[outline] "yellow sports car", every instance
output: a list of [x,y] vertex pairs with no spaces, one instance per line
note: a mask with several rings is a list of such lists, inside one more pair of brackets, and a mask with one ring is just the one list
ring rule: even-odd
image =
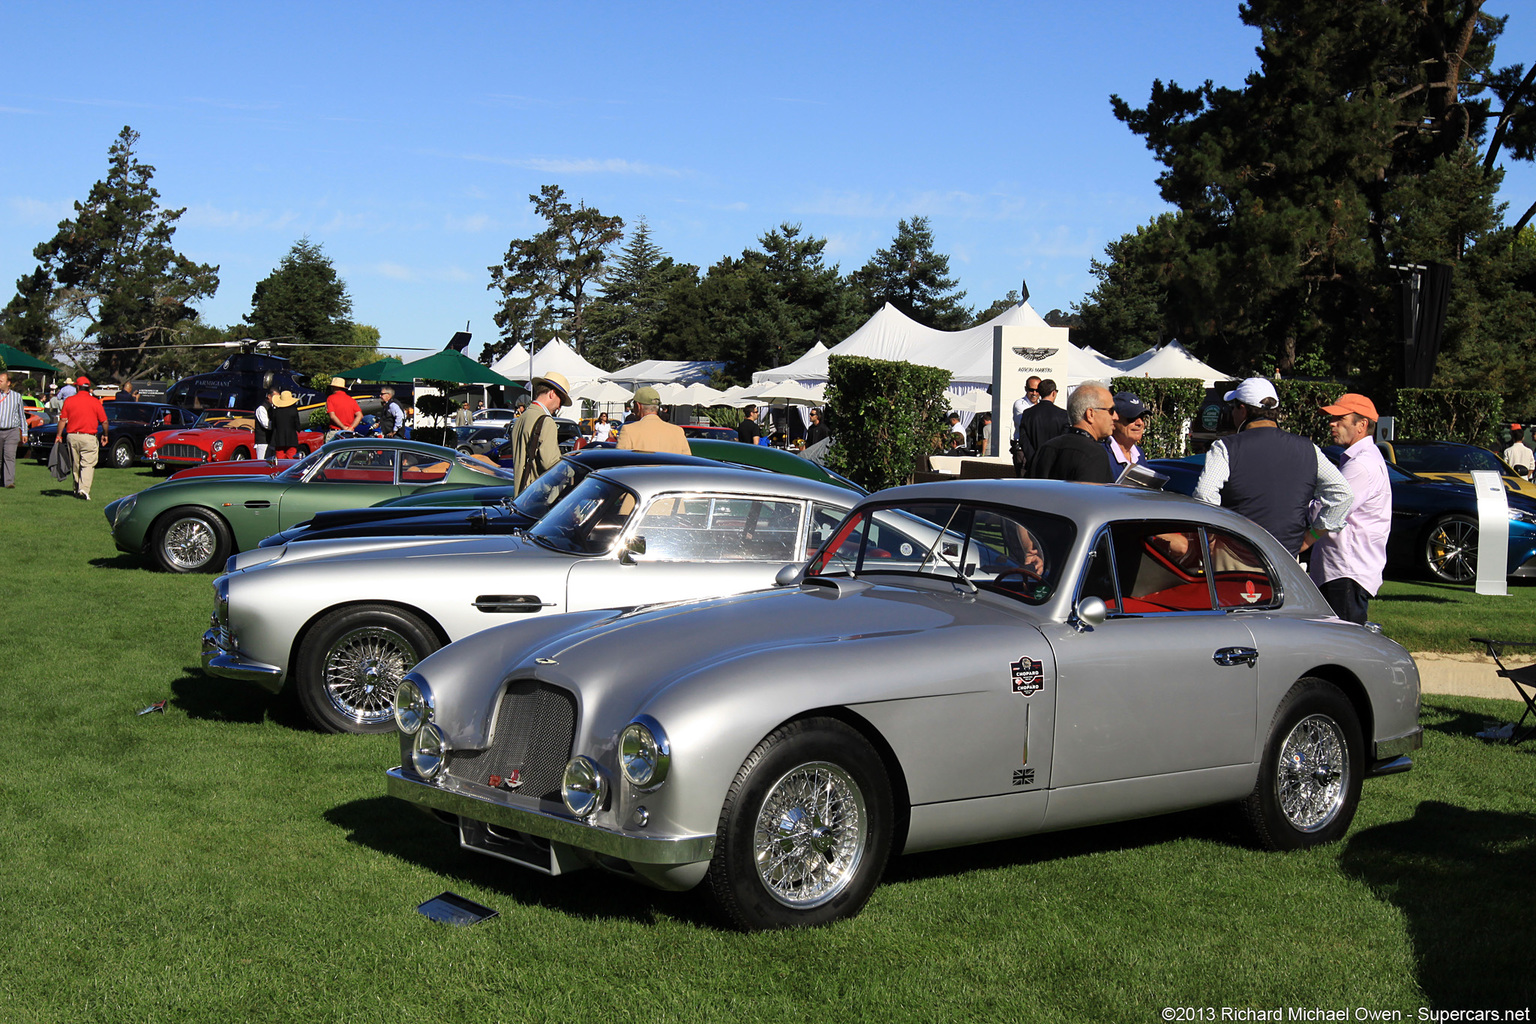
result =
[[1484,448],[1460,443],[1436,441],[1379,441],[1378,446],[1386,460],[1416,474],[1433,479],[1452,480],[1470,483],[1473,470],[1490,470],[1501,473],[1507,490],[1536,498],[1536,484],[1520,475],[1499,456]]

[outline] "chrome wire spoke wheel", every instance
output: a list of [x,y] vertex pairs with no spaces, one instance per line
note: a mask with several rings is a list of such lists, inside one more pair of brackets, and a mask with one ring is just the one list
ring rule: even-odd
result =
[[753,855],[762,884],[777,902],[797,910],[819,906],[836,897],[854,878],[869,841],[864,793],[846,771],[828,762],[812,762],[793,768],[775,782],[759,809],[753,835]]
[[1292,826],[1301,832],[1314,832],[1326,827],[1338,814],[1344,803],[1349,784],[1348,772],[1349,766],[1345,737],[1338,723],[1326,715],[1311,715],[1299,721],[1286,737],[1282,745],[1275,781],[1277,801],[1282,813]]
[[401,680],[417,663],[416,651],[406,639],[392,630],[375,626],[367,626],[345,632],[327,649],[323,666],[323,686],[327,699],[340,715],[362,724],[376,724],[392,718],[394,693]]
[[200,518],[185,518],[176,521],[166,530],[162,546],[166,559],[176,567],[188,570],[196,569],[207,564],[212,557],[218,542],[212,529],[206,521]]

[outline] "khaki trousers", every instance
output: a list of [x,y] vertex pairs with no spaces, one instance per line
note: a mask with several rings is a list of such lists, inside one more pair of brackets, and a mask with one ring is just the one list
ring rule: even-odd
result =
[[88,498],[99,453],[99,442],[96,434],[69,433],[68,441],[73,459],[73,467],[76,493]]

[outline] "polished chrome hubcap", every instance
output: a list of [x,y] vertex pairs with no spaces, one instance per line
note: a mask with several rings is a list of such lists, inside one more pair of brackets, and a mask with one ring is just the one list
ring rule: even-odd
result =
[[1474,524],[1453,520],[1436,527],[1428,542],[1432,566],[1439,576],[1457,582],[1465,582],[1475,578],[1478,529]]
[[1279,807],[1291,825],[1302,832],[1315,832],[1327,826],[1337,815],[1343,805],[1349,782],[1347,750],[1342,731],[1332,718],[1322,715],[1312,715],[1299,722],[1286,737],[1281,749],[1276,784]]
[[414,649],[402,636],[386,628],[370,626],[351,630],[337,639],[326,652],[323,673],[325,692],[332,706],[342,715],[356,722],[368,724],[384,721],[392,716],[394,691],[405,675],[418,661]]
[[216,544],[213,532],[206,522],[200,519],[189,518],[173,522],[165,534],[163,549],[167,560],[180,569],[196,569],[206,564],[213,556]]
[[850,776],[834,764],[819,762],[798,766],[781,777],[769,791],[759,811],[754,831],[754,858],[763,884],[777,901],[796,910],[814,907],[831,900],[853,880],[867,843],[867,820],[863,794]]

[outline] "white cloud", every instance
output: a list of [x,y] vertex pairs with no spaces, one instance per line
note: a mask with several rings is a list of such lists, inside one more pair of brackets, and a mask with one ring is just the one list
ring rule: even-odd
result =
[[690,173],[677,169],[618,158],[554,158],[542,157],[514,158],[469,153],[450,155],[457,159],[473,162],[489,163],[553,174],[612,174],[657,177],[682,177]]
[[52,225],[74,215],[74,200],[40,200],[27,197],[13,197],[8,200],[8,205],[19,222],[27,224],[43,224]]
[[391,261],[382,261],[376,263],[344,268],[347,277],[367,275],[379,277],[398,282],[415,283],[427,282],[440,283],[460,283],[480,279],[460,267],[452,266],[418,268]]
[[444,227],[446,231],[466,233],[479,233],[492,226],[492,220],[488,214],[478,213],[462,217],[449,215],[444,218]]
[[274,212],[266,210],[234,210],[218,208],[210,204],[196,204],[188,207],[178,225],[188,227],[239,230],[286,230],[299,219],[293,211]]

